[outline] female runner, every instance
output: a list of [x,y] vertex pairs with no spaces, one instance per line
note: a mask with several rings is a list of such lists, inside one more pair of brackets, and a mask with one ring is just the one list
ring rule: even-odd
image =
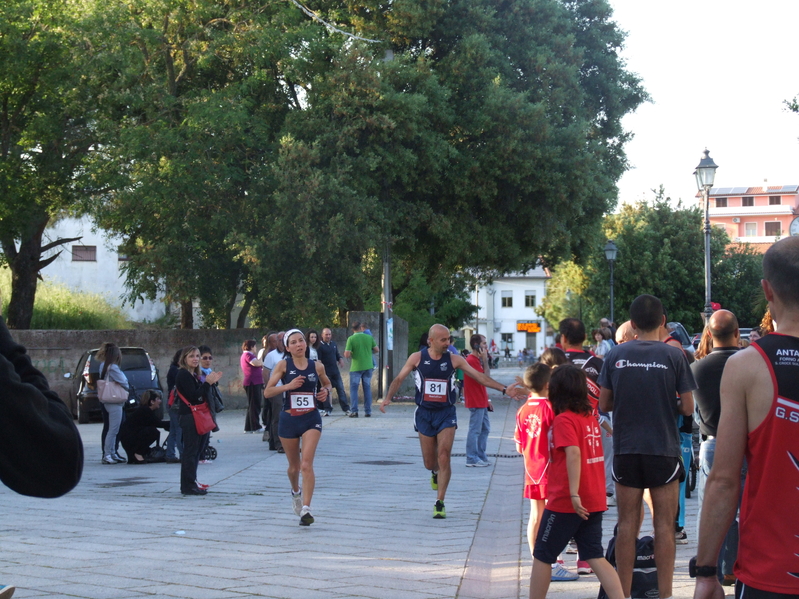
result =
[[[315,521],[310,508],[315,482],[313,463],[316,449],[321,435],[322,421],[315,401],[324,402],[332,387],[322,363],[305,357],[307,344],[304,336],[299,329],[291,329],[284,335],[285,357],[279,361],[272,372],[264,393],[266,399],[283,393],[283,402],[278,425],[278,433],[289,463],[287,472],[290,482],[294,513],[300,517],[300,526],[308,526]],[[300,473],[302,473],[302,492],[299,486]],[[317,384],[321,380],[322,388],[317,392]],[[279,380],[283,386],[276,387]]]

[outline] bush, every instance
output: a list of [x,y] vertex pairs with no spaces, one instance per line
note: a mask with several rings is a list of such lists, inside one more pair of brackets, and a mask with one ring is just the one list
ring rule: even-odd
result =
[[[95,330],[128,329],[133,327],[120,309],[112,305],[105,296],[98,294],[76,292],[63,285],[47,282],[39,282],[37,290],[31,325],[31,329]],[[7,315],[7,304],[11,294],[11,278],[9,269],[1,269],[0,274],[0,290],[3,300],[3,315]]]

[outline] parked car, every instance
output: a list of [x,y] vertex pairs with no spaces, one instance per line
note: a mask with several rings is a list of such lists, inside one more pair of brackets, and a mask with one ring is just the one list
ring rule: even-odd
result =
[[698,349],[702,334],[701,333],[697,333],[693,336],[692,340],[692,344],[695,350]]
[[[73,416],[82,424],[87,423],[93,418],[98,419],[102,418],[100,401],[97,396],[96,382],[99,377],[99,369],[100,363],[95,358],[98,348],[84,352],[79,360],[74,373],[67,373],[63,376],[72,381]],[[126,376],[131,388],[129,401],[125,404],[125,411],[135,410],[142,394],[147,390],[155,390],[162,394],[159,372],[149,355],[143,348],[131,347],[122,347],[120,368]]]
[[692,342],[692,338],[682,324],[678,322],[669,322],[668,326],[674,336],[679,340],[682,345],[684,350],[691,354],[695,353],[695,348]]

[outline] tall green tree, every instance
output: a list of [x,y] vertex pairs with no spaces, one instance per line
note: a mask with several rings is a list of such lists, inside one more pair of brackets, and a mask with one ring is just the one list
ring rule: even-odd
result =
[[8,325],[12,328],[30,328],[39,273],[58,256],[59,251],[45,257],[48,252],[78,238],[44,241],[45,229],[54,217],[75,206],[83,183],[81,179],[85,159],[95,139],[89,126],[93,110],[79,79],[85,64],[72,33],[75,19],[74,5],[62,0],[7,0],[0,8],[0,245],[2,252],[0,263],[10,269],[12,285],[8,311]]

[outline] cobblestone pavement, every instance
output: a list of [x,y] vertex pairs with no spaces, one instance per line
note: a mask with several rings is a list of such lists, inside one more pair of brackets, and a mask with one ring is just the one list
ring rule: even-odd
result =
[[[339,599],[348,598],[403,599],[527,597],[531,561],[525,538],[528,501],[522,498],[522,461],[514,452],[513,433],[516,402],[496,396],[489,446],[493,464],[490,468],[466,468],[464,454],[468,410],[458,406],[460,428],[454,446],[453,475],[446,501],[447,520],[432,519],[435,496],[422,463],[410,404],[393,404],[385,416],[376,409],[372,418],[348,419],[338,412],[326,419],[316,461],[317,484],[312,506],[317,523],[301,528],[292,510],[284,456],[268,450],[260,435],[243,434],[244,411],[223,412],[220,416],[221,431],[211,439],[219,459],[199,469],[199,480],[212,485],[206,497],[182,497],[179,492],[179,464],[103,465],[100,461],[100,424],[79,425],[87,453],[82,483],[67,496],[54,500],[26,498],[0,486],[0,507],[4,516],[0,531],[0,582],[17,585],[16,597],[73,597],[111,599],[150,597]],[[695,552],[696,496],[687,502],[689,544],[678,546],[674,597],[691,597],[693,589],[687,574],[687,561]],[[595,598],[599,584],[592,575],[575,582],[551,584],[550,596],[566,599]],[[605,517],[605,542],[615,522],[615,507]],[[495,378],[509,383],[517,369],[495,371]]]

